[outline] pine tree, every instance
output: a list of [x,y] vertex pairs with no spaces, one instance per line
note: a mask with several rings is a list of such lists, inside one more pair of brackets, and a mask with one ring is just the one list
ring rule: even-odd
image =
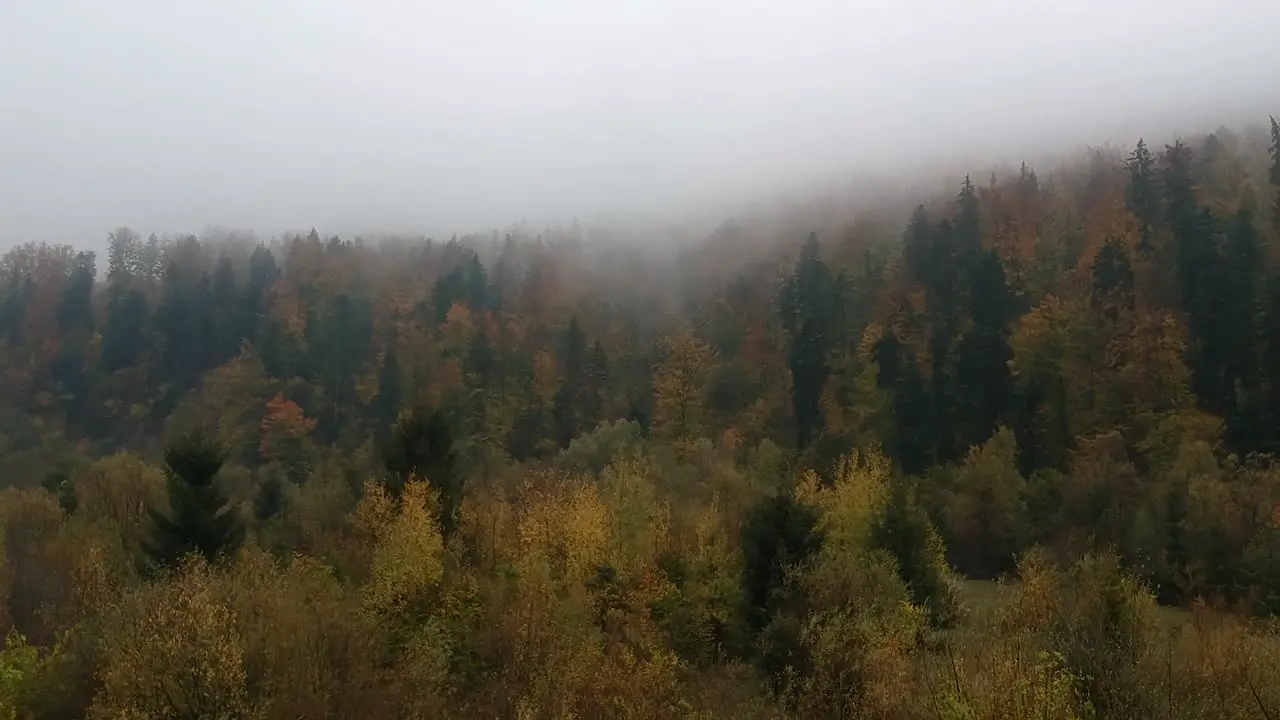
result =
[[169,512],[165,513],[153,508],[148,509],[153,528],[152,540],[145,545],[148,557],[155,567],[172,568],[187,555],[197,552],[207,560],[213,561],[238,549],[244,538],[244,529],[241,519],[217,483],[217,476],[224,462],[224,455],[215,442],[198,430],[179,437],[166,448],[164,457],[169,499]]

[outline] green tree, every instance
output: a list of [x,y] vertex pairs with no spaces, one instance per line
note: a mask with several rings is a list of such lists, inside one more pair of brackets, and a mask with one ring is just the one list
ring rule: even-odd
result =
[[835,294],[836,286],[826,265],[819,257],[819,243],[816,233],[811,233],[804,245],[793,275],[784,283],[781,300],[782,324],[791,337],[788,359],[792,375],[791,400],[796,429],[796,447],[803,449],[822,432],[821,396],[830,372],[826,356],[832,348],[835,337],[836,311],[840,303]]
[[959,618],[961,610],[957,588],[951,571],[946,562],[943,544],[937,532],[907,486],[901,482],[891,485],[889,498],[882,515],[873,523],[871,535],[872,546],[887,552],[897,561],[900,578],[907,587],[913,603],[926,608],[935,624],[945,627],[953,625]]
[[1140,234],[1139,247],[1140,252],[1148,256],[1153,252],[1155,230],[1161,216],[1161,201],[1159,181],[1156,172],[1155,159],[1141,138],[1126,162],[1128,181],[1125,191],[1126,206],[1138,222]]
[[397,498],[411,479],[425,480],[440,495],[439,520],[442,531],[448,536],[456,527],[456,513],[462,498],[465,478],[457,466],[452,427],[442,412],[417,406],[400,414],[384,452],[384,465],[389,474],[388,488]]
[[750,606],[749,617],[754,628],[758,631],[766,627],[786,600],[788,572],[817,554],[823,543],[818,510],[799,501],[794,496],[784,493],[765,498],[749,512],[743,527],[742,542],[744,560],[743,587]]
[[149,509],[152,525],[152,537],[145,545],[146,554],[155,567],[175,568],[188,554],[197,553],[211,562],[238,549],[244,538],[244,527],[241,519],[217,483],[217,476],[224,462],[224,455],[214,441],[199,431],[193,431],[174,440],[166,449],[164,455],[169,505],[169,513],[153,508]]

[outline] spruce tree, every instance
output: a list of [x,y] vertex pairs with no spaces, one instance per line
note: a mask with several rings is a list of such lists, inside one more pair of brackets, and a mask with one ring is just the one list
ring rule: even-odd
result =
[[780,306],[783,326],[791,336],[788,360],[792,375],[792,407],[796,424],[797,447],[803,449],[822,432],[821,398],[830,370],[826,360],[835,335],[836,308],[841,304],[829,270],[819,257],[819,244],[816,234],[811,233],[803,248],[793,275],[783,286]]
[[439,522],[446,537],[454,529],[457,509],[462,497],[464,477],[457,471],[453,428],[440,410],[429,411],[420,405],[402,413],[397,421],[384,454],[384,464],[390,476],[388,487],[398,496],[410,479],[424,480],[439,492],[440,508]]
[[608,407],[610,374],[609,359],[598,339],[592,343],[585,382],[586,390],[583,412],[583,421],[586,430],[594,429],[600,422],[606,419],[605,414]]
[[1138,221],[1140,234],[1139,249],[1142,254],[1149,256],[1154,247],[1154,231],[1160,217],[1160,191],[1155,169],[1154,157],[1141,138],[1126,162],[1126,167],[1129,176],[1125,195],[1127,208]]
[[216,478],[224,462],[224,455],[215,442],[197,430],[179,437],[166,448],[164,457],[169,499],[169,512],[165,513],[153,508],[148,509],[152,524],[152,538],[145,545],[146,554],[155,567],[167,568],[175,566],[185,556],[196,552],[211,562],[238,549],[244,538],[244,528],[240,518],[217,483]]
[[749,605],[749,619],[754,629],[758,631],[764,628],[785,601],[785,589],[788,568],[804,563],[821,549],[824,537],[819,525],[818,513],[814,508],[795,499],[792,495],[785,493],[766,498],[753,508],[748,515],[742,530],[742,543],[744,564],[742,582]]
[[562,381],[553,399],[553,416],[557,443],[562,448],[566,448],[572,440],[585,430],[584,412],[587,402],[586,351],[585,338],[575,316],[567,328],[561,353]]
[[942,544],[924,509],[920,507],[911,490],[899,481],[891,487],[890,496],[881,516],[877,518],[872,528],[871,541],[874,546],[891,554],[897,562],[900,578],[907,587],[913,603],[927,608],[934,624],[944,627],[951,626],[957,620],[960,609],[959,599],[949,577],[950,571],[945,558]]
[[1272,215],[1272,232],[1273,238],[1280,239],[1280,124],[1275,117],[1270,117],[1270,128],[1272,143],[1270,147],[1270,153],[1272,160],[1269,172],[1269,179],[1274,193]]

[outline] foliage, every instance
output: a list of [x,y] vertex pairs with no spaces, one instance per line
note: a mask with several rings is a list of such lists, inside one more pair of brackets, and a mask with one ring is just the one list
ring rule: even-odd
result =
[[1057,166],[969,177],[943,196],[845,203],[726,223],[705,238],[630,243],[581,225],[437,239],[322,237],[318,231],[264,240],[110,232],[102,278],[93,252],[29,242],[0,257],[0,631],[0,717],[488,717],[1259,718],[1280,717],[1280,471],[1273,458],[1280,445],[1280,126],[1265,127],[1090,151]]
[[243,540],[244,529],[235,509],[231,506],[217,484],[217,476],[223,464],[223,455],[214,442],[202,434],[194,432],[174,441],[165,451],[165,472],[168,484],[170,515],[150,509],[154,536],[146,548],[150,561],[159,567],[175,567],[188,553],[197,553],[211,562],[234,551]]

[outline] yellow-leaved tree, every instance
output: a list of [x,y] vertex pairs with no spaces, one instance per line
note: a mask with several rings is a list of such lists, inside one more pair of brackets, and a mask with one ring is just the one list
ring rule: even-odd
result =
[[249,700],[243,651],[233,611],[221,596],[222,576],[201,559],[191,558],[171,576],[154,584],[140,587],[108,612],[102,637],[98,692],[89,710],[89,717],[103,719],[180,717],[232,720],[255,717],[258,711]]
[[705,403],[704,394],[708,377],[715,359],[714,351],[709,345],[686,330],[664,340],[662,359],[654,371],[653,380],[655,430],[662,436],[677,442],[687,443],[705,432]]

